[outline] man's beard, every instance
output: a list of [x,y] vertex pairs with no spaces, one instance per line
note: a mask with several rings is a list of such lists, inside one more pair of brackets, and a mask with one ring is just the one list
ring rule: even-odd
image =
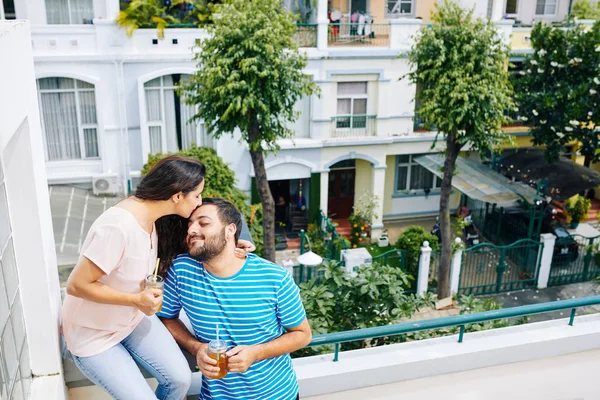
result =
[[[220,255],[224,250],[227,244],[225,229],[224,227],[220,233],[209,237],[204,236],[204,245],[199,246],[194,243],[188,244],[188,248],[190,256],[195,259],[202,262],[209,261]],[[202,235],[196,235],[189,238],[190,239],[197,237],[202,238]]]

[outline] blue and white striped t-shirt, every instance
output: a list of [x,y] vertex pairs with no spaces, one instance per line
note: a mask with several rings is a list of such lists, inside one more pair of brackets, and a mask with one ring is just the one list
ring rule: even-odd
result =
[[[244,266],[236,275],[226,278],[220,278],[205,270],[201,263],[184,254],[177,257],[169,270],[165,284],[163,307],[158,316],[168,318],[177,318],[182,307],[191,321],[196,338],[204,343],[216,339],[216,327],[219,323],[220,339],[227,341],[229,349],[239,345],[252,345],[265,343],[280,337],[289,328],[297,327],[306,317],[297,286],[288,272],[283,268],[250,253]],[[223,379],[211,379],[204,377],[199,399],[229,399],[233,400],[248,399],[291,400],[296,398],[298,391],[297,381],[289,354],[256,362],[244,373],[229,373]]]

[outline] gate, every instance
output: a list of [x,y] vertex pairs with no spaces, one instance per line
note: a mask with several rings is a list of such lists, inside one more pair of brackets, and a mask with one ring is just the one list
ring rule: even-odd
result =
[[480,244],[466,250],[463,254],[459,285],[459,293],[480,295],[498,293],[532,287],[536,285],[539,266],[543,247],[543,243],[528,239],[523,239],[509,245],[499,246],[488,243]]
[[550,275],[548,285],[553,286],[588,281],[600,276],[600,254],[599,250],[600,240],[600,236],[592,238],[585,237],[578,235],[574,235],[561,238],[556,240],[551,264]]

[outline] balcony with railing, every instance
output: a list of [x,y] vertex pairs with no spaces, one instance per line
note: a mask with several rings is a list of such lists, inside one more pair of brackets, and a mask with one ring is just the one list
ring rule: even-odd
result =
[[331,131],[330,138],[343,138],[370,137],[377,135],[376,124],[376,115],[344,115],[342,116],[336,116],[331,118]]
[[381,47],[385,48],[390,47],[391,24],[387,23],[382,23],[364,22],[362,23],[333,23],[329,25],[328,36],[328,45],[332,47],[347,46],[370,47]]

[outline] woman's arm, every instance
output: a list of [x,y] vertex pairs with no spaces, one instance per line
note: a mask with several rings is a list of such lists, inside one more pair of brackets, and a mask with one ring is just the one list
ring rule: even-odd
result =
[[69,276],[66,289],[68,294],[70,295],[99,303],[121,305],[134,307],[148,315],[152,315],[158,311],[163,299],[162,291],[157,289],[151,289],[145,290],[139,293],[131,293],[119,291],[97,281],[106,274],[96,265],[86,257],[81,257],[79,262]]

